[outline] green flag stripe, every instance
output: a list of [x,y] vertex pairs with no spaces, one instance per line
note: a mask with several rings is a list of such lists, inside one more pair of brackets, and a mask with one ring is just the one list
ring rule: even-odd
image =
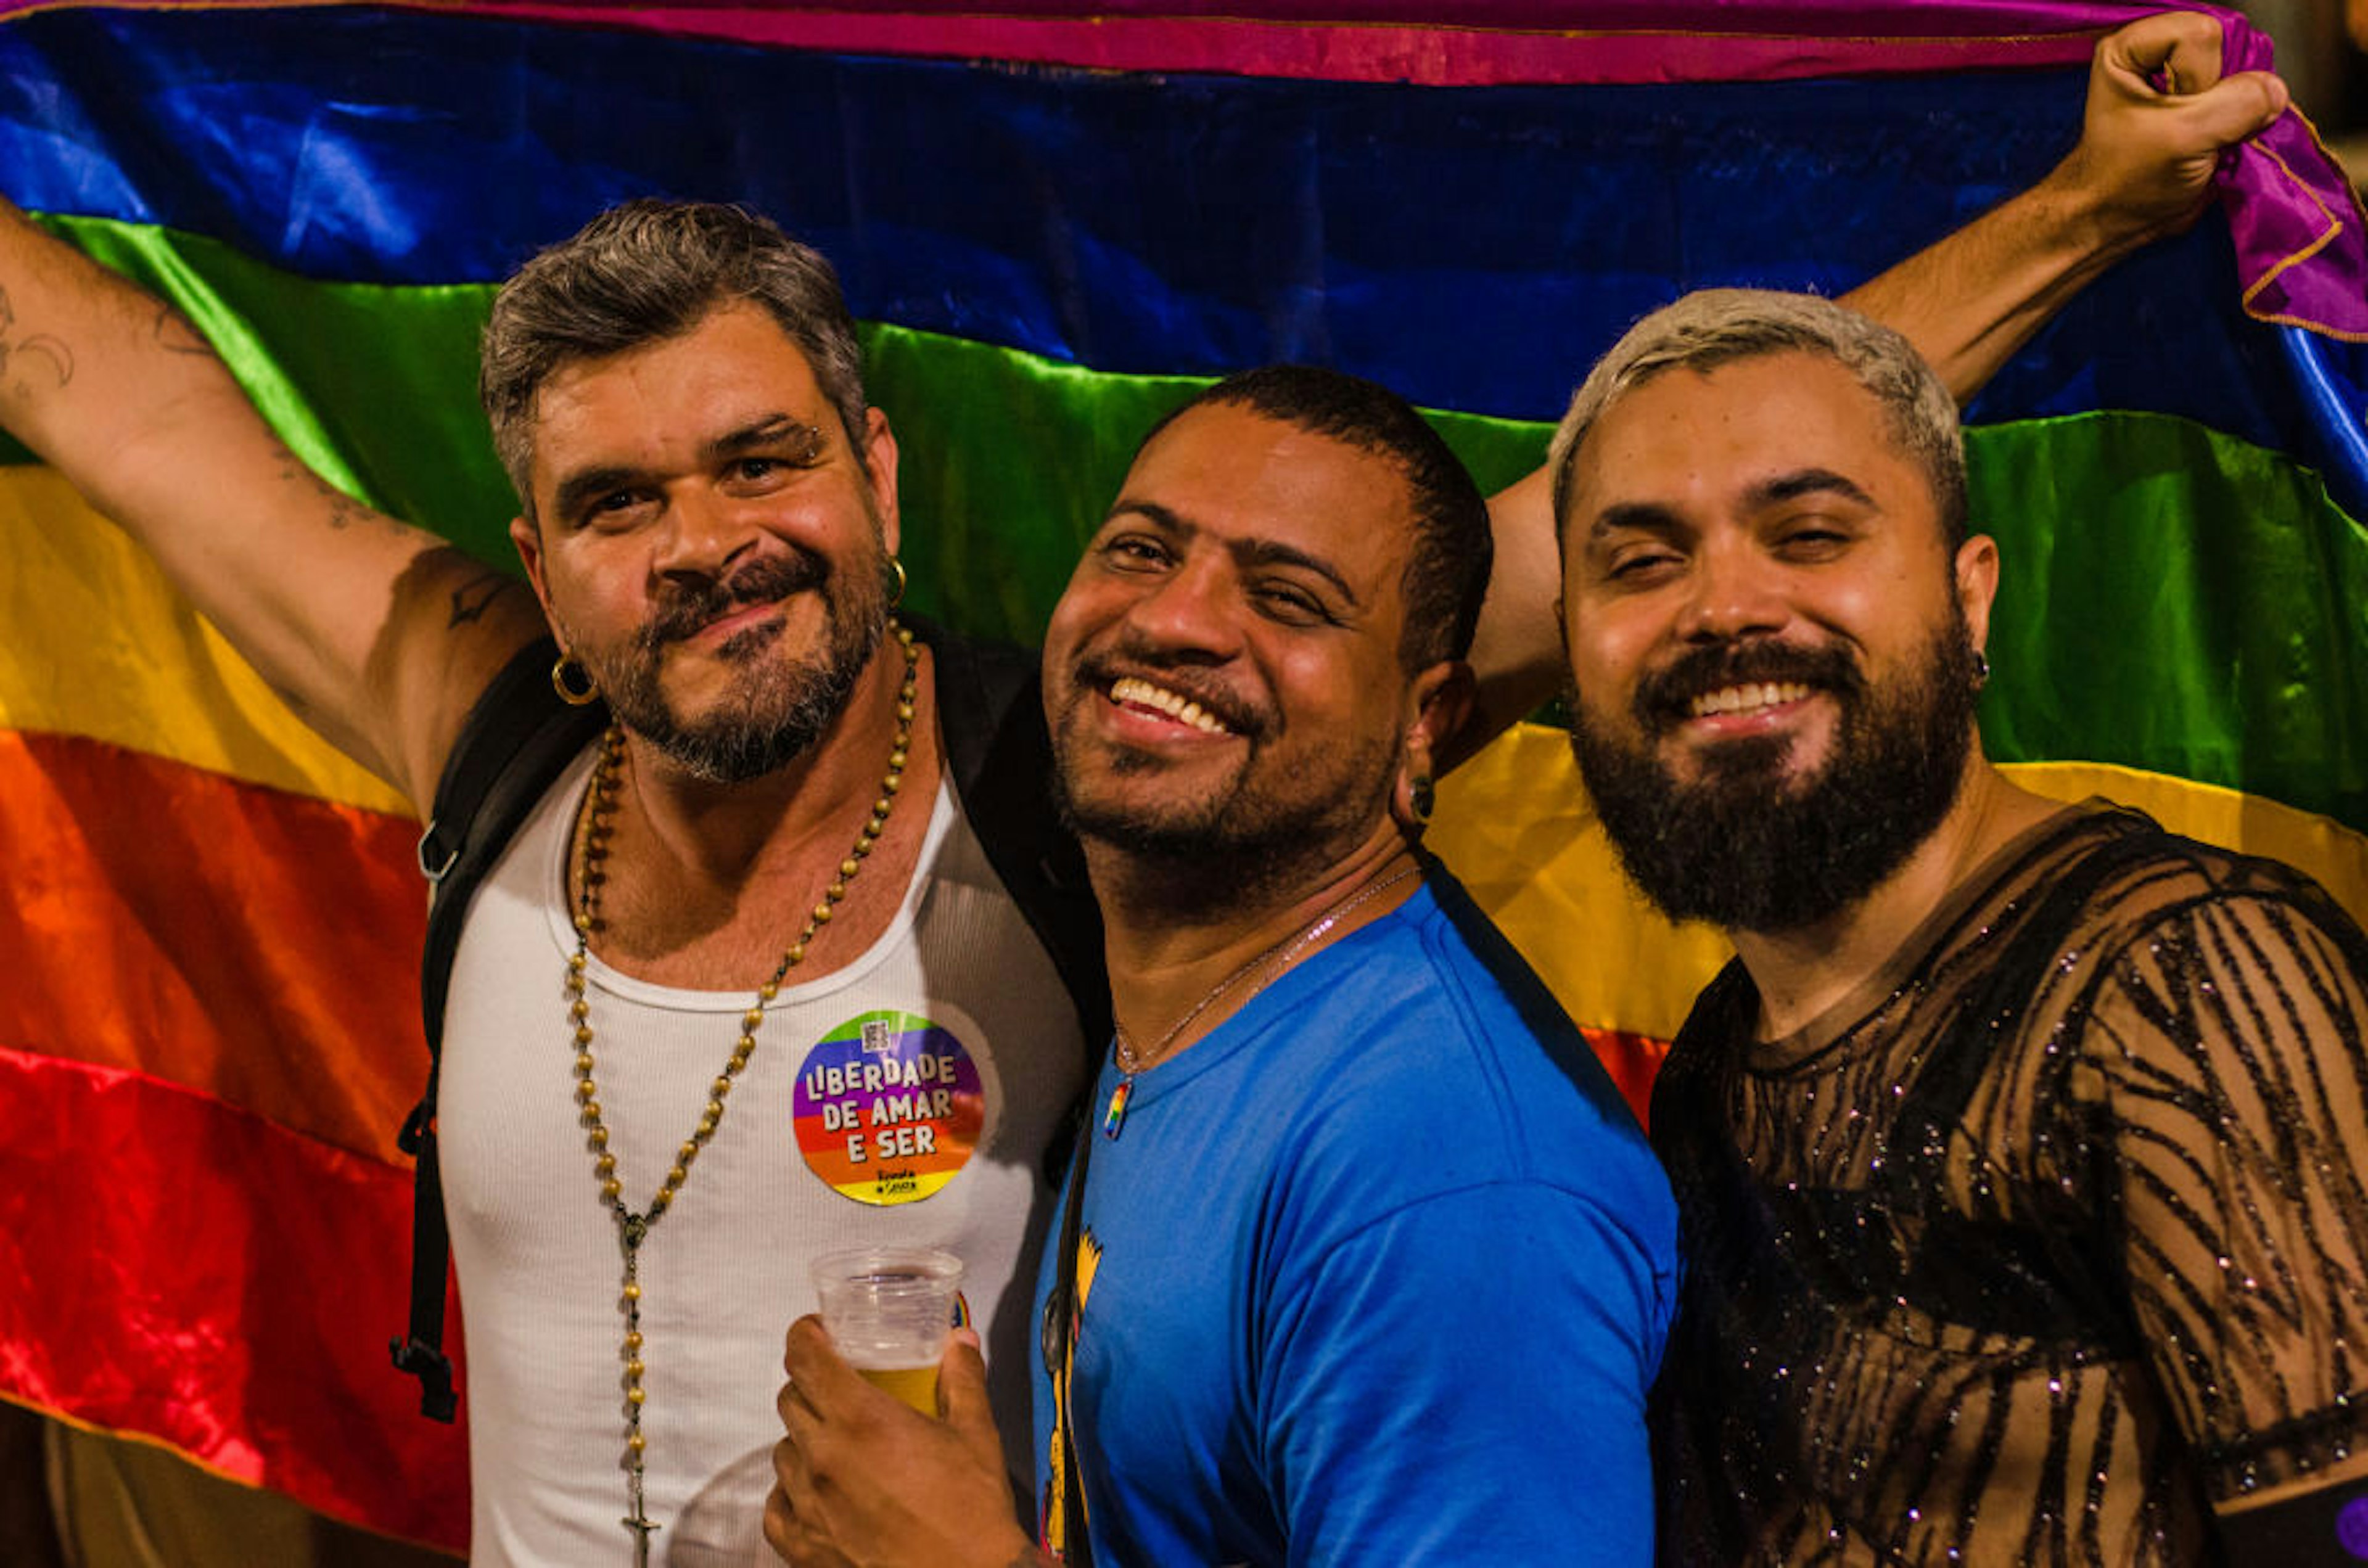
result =
[[[375,506],[431,528],[492,562],[516,564],[505,529],[517,506],[477,410],[475,349],[494,290],[488,285],[389,286],[314,282],[268,267],[218,242],[162,228],[98,219],[45,216],[44,225],[177,304],[201,326],[289,445],[331,478]],[[972,631],[1025,638],[1035,635],[1145,427],[1207,379],[1105,374],[984,344],[878,324],[862,325],[872,399],[888,411],[901,440],[905,552],[914,572],[916,602]],[[1445,415],[1440,421],[1486,485],[1508,483],[1542,459],[1543,434],[1527,422]],[[10,443],[0,455],[23,462],[27,454]]]
[[2106,760],[2273,797],[2358,827],[2368,826],[2368,536],[2330,501],[2317,475],[2275,454],[2173,416],[2098,413],[1982,428],[1969,436],[1974,520],[1999,540],[2004,567],[1989,652],[1999,676],[1983,714],[1986,742],[2000,760]]
[[[2169,415],[2111,412],[2021,422],[1969,431],[1975,520],[1999,540],[2006,566],[1989,647],[1998,674],[1983,712],[1987,740],[2000,761],[2105,761],[2250,791],[2368,830],[2368,541],[2306,469],[2253,445]],[[515,506],[474,405],[474,348],[492,291],[484,286],[391,287],[299,280],[199,236],[102,220],[51,218],[51,227],[182,305],[218,344],[274,425],[300,453],[373,504],[432,528],[489,561],[514,565],[504,528]],[[917,606],[973,631],[1033,638],[1146,426],[1203,381],[1102,373],[996,347],[881,324],[863,326],[873,394],[900,435],[903,541]],[[1511,482],[1542,460],[1548,426],[1453,414],[1432,415],[1486,489]]]

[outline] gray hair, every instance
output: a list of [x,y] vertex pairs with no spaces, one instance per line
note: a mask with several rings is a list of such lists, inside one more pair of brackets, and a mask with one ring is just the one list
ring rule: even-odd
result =
[[1591,428],[1618,400],[1671,368],[1705,373],[1722,365],[1767,354],[1795,351],[1821,354],[1841,366],[1883,405],[1896,445],[1928,477],[1946,544],[1952,551],[1965,540],[1967,523],[1965,467],[1956,403],[1937,375],[1901,334],[1845,307],[1816,296],[1757,290],[1717,289],[1696,291],[1639,320],[1597,364],[1576,393],[1553,439],[1548,459],[1557,536],[1563,529],[1575,454]]
[[803,352],[847,432],[859,463],[864,463],[866,415],[860,349],[836,272],[821,254],[790,238],[768,219],[732,205],[641,199],[604,211],[572,237],[531,257],[497,293],[481,347],[480,391],[498,456],[529,519],[535,515],[529,485],[536,394],[552,374],[573,363],[619,354],[688,333],[717,307],[746,300],[763,306]]

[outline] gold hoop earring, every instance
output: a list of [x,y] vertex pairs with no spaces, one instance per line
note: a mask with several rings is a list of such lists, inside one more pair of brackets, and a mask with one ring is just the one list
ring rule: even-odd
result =
[[600,695],[588,672],[571,653],[563,652],[553,665],[551,674],[552,684],[558,696],[568,705],[577,707],[587,706],[598,700]]
[[907,572],[897,556],[891,554],[887,558],[888,565],[894,576],[894,585],[890,597],[888,608],[892,610],[900,608],[908,585]]
[[1410,782],[1410,808],[1417,824],[1427,824],[1431,817],[1436,805],[1433,781],[1428,774],[1417,774]]

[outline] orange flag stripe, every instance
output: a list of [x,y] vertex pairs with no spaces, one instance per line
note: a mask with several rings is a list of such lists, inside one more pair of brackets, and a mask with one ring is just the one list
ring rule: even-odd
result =
[[337,1147],[396,1160],[393,1134],[425,1082],[426,1052],[416,1020],[425,886],[412,861],[416,829],[405,820],[248,784],[132,750],[76,736],[0,732],[0,859],[11,867],[10,898],[0,902],[0,950],[9,953],[13,980],[0,988],[0,1046],[153,1074],[209,1093]]

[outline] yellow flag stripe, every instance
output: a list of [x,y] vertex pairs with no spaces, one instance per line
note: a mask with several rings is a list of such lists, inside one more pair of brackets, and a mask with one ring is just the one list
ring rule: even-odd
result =
[[[0,609],[12,632],[0,661],[0,727],[93,738],[255,783],[367,810],[414,815],[404,798],[309,731],[164,578],[143,551],[96,514],[53,471],[28,466],[0,472]],[[1431,842],[1582,1024],[1669,1039],[1695,994],[1730,954],[1725,942],[1705,926],[1672,927],[1630,891],[1586,801],[1562,734],[1544,726],[1520,725],[1444,782]],[[2175,832],[2295,864],[2317,878],[2355,915],[2368,919],[2368,839],[2327,818],[2235,790],[2118,767],[2057,761],[2009,767],[2029,789],[2066,801],[2100,795],[2146,811]]]
[[[1723,938],[1702,925],[1675,926],[1650,909],[1627,885],[1577,777],[1566,740],[1558,730],[1526,724],[1516,728],[1442,783],[1430,842],[1581,1024],[1669,1040],[1680,1026],[1693,997],[1732,954]],[[2072,802],[2098,795],[2146,812],[2172,832],[2294,865],[2316,878],[2356,917],[2368,922],[2368,839],[2333,821],[2242,792],[2120,767],[2071,762],[2009,765],[2005,770],[2015,781],[2041,794]]]
[[0,651],[0,728],[65,734],[108,742],[256,783],[364,809],[412,816],[413,809],[393,788],[346,757],[304,725],[215,630],[181,597],[142,550],[96,513],[61,476],[45,467],[0,469],[0,612],[9,633]]

